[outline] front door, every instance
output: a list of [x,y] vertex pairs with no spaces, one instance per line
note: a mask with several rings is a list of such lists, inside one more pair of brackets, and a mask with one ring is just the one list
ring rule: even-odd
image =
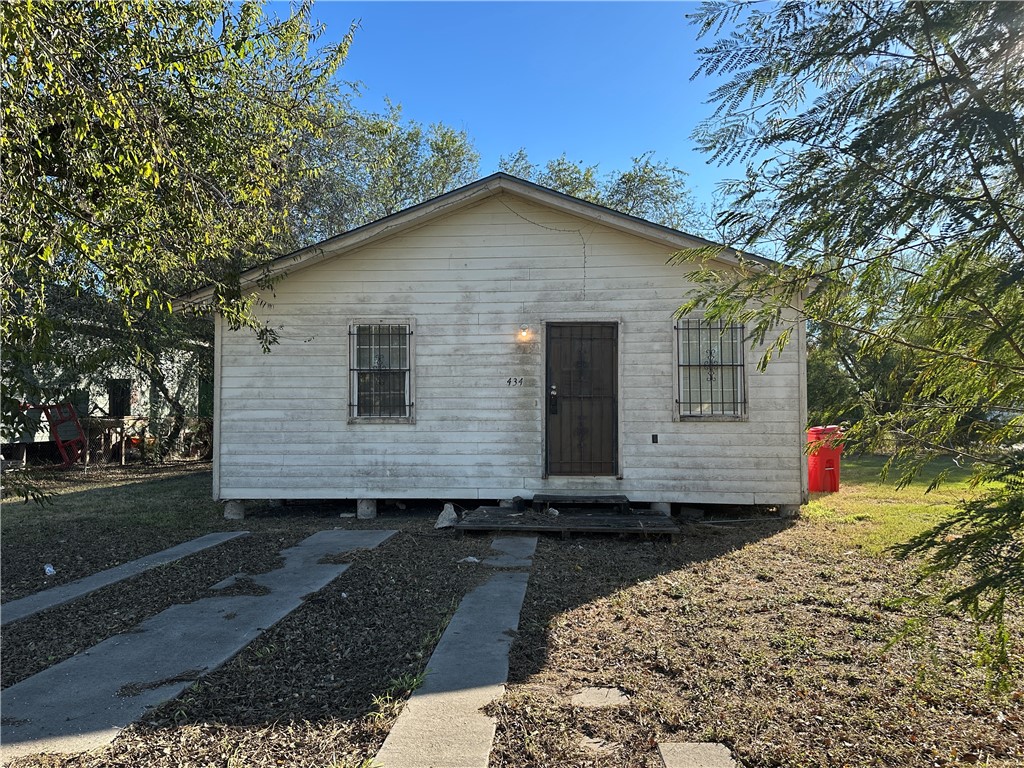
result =
[[617,413],[617,323],[552,323],[547,326],[547,417],[546,454],[548,475],[618,475]]

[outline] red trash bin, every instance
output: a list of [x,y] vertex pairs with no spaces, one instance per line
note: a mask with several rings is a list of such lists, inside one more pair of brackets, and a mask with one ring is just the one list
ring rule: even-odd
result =
[[[840,459],[842,451],[842,443],[837,443],[833,445],[821,445],[808,455],[808,492],[835,492],[839,490],[840,484]],[[813,427],[807,430],[807,439],[809,443],[815,443],[832,436],[841,431],[837,425]]]

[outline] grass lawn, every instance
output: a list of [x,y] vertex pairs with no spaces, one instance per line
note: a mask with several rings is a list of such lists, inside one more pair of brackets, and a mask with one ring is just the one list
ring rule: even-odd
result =
[[[974,627],[957,614],[903,600],[914,592],[915,563],[896,560],[888,549],[944,517],[970,491],[963,471],[937,492],[923,493],[928,481],[898,491],[877,479],[880,459],[844,457],[840,493],[814,497],[799,519],[727,526],[692,525],[676,545],[630,537],[541,537],[514,646],[507,695],[491,706],[498,725],[489,768],[568,766],[662,768],[655,744],[668,741],[720,741],[747,768],[816,768],[820,766],[1024,766],[1024,693],[987,691],[985,670],[976,663]],[[487,574],[462,559],[485,556],[490,537],[460,537],[431,530],[438,505],[387,511],[375,522],[339,518],[334,507],[265,507],[240,522],[226,521],[210,498],[208,466],[51,475],[43,479],[57,496],[44,508],[5,503],[2,524],[2,576],[5,601],[214,530],[245,528],[254,534],[8,627],[3,634],[4,687],[132,625],[172,603],[194,600],[227,574],[271,569],[279,549],[315,531],[336,526],[397,528],[402,532],[377,550],[356,555],[351,569],[227,663],[96,754],[16,760],[16,768],[32,766],[325,765],[362,768],[380,746],[408,691],[402,681],[417,680],[456,602]],[[571,696],[585,686],[613,686],[628,695],[629,704],[604,708],[575,705]],[[1024,622],[1017,606],[1009,616],[1019,665]],[[57,567],[57,577],[45,578],[44,563]]]
[[[970,469],[955,465],[950,459],[934,460],[911,485],[897,490],[894,473],[883,480],[881,474],[885,460],[877,456],[843,457],[841,467],[841,492],[834,494],[812,494],[812,500],[802,508],[802,517],[816,524],[827,526],[834,535],[836,545],[857,547],[869,554],[880,555],[893,546],[901,544],[944,519],[961,500],[971,497],[976,491],[970,487]],[[928,486],[938,473],[945,470],[949,473],[945,481],[936,489],[928,491]]]
[[[209,463],[186,463],[161,467],[97,467],[33,472],[35,481],[52,499],[44,505],[5,499],[0,527],[0,545],[2,549],[2,598],[5,602],[36,591],[73,580],[214,531],[246,528],[222,519],[221,506],[212,501]],[[57,574],[46,578],[43,569],[46,563],[54,566]]]

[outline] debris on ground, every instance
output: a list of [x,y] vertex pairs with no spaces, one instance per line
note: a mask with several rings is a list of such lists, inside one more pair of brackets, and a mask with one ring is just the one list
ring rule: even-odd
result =
[[446,503],[434,526],[435,529],[440,529],[451,528],[457,523],[459,519],[454,507],[451,503]]

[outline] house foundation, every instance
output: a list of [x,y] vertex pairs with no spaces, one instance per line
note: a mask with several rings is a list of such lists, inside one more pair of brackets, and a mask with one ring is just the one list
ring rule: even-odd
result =
[[224,509],[224,519],[237,520],[244,519],[245,515],[245,504],[241,501],[235,500],[231,500],[226,502]]

